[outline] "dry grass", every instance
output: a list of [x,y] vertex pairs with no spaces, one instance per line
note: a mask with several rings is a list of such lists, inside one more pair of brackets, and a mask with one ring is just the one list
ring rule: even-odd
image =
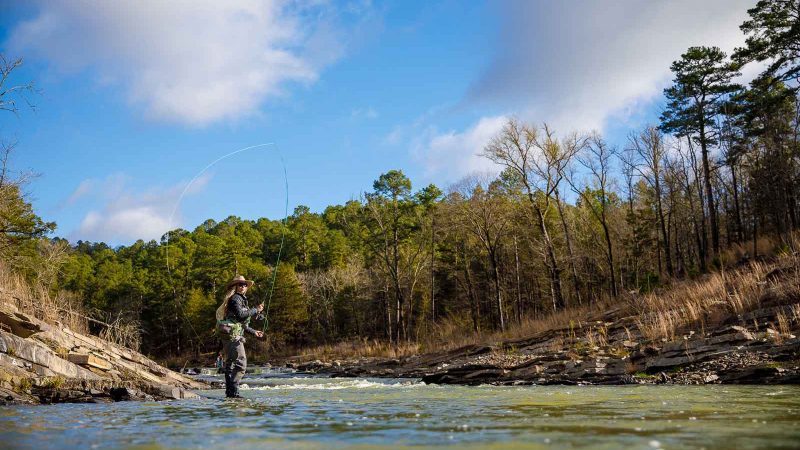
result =
[[[793,252],[800,250],[800,231],[796,231],[783,235],[775,235],[763,236],[758,239],[756,243],[756,250],[759,258],[774,258],[787,255]],[[752,240],[741,243],[735,243],[720,253],[719,259],[724,267],[733,267],[744,261],[752,259],[754,250],[753,241]]]
[[141,345],[141,327],[139,321],[123,319],[122,315],[118,315],[115,320],[110,323],[99,332],[99,337],[109,342],[138,351]]
[[608,345],[607,336],[607,329],[603,324],[602,326],[594,328],[587,330],[585,339],[587,344],[590,349],[595,349],[604,348]]
[[776,317],[776,327],[781,336],[787,337],[791,335],[791,323],[789,318],[782,312],[779,312]]
[[[711,274],[699,280],[681,283],[667,291],[640,296],[635,303],[638,314],[637,325],[643,336],[651,341],[664,340],[674,340],[677,334],[690,328],[703,330],[707,326],[714,325],[724,318],[754,310],[768,296],[791,301],[800,295],[800,284],[796,272],[790,271],[784,276],[769,281],[767,275],[777,267],[784,267],[789,263],[794,269],[798,262],[794,256],[788,255],[771,264],[755,262],[734,271]],[[788,329],[789,320],[784,316],[784,325]]]
[[345,359],[369,357],[398,358],[402,358],[414,355],[420,353],[420,345],[416,343],[407,343],[396,345],[381,341],[364,339],[355,341],[346,342],[342,342],[332,345],[325,345],[304,349],[300,352],[300,356],[311,358],[316,358],[328,360],[333,359]]
[[37,318],[51,324],[60,323],[79,333],[88,334],[88,320],[80,300],[73,295],[61,292],[53,297],[45,287],[39,284],[29,284],[20,276],[14,273],[4,264],[0,261],[0,299],[14,305],[22,312],[31,314]]
[[464,320],[457,317],[452,317],[434,324],[424,333],[419,337],[420,347],[427,352],[442,350],[448,350],[465,346],[479,343],[484,333],[478,332],[463,332],[471,326]]
[[796,304],[791,306],[791,320],[795,323],[800,323],[800,303]]
[[[753,240],[742,243],[735,243],[726,249],[721,251],[719,259],[726,267],[731,267],[736,265],[741,261],[749,259],[753,257]],[[756,243],[757,252],[760,257],[766,256],[771,257],[777,255],[785,247],[785,243],[773,236],[765,236],[758,239]],[[797,240],[798,236],[795,234],[789,238],[793,245]]]
[[36,281],[31,284],[0,262],[0,299],[16,306],[21,312],[29,314],[47,323],[63,325],[76,332],[83,334],[90,334],[89,321],[101,326],[99,337],[110,342],[138,351],[140,347],[140,327],[138,322],[128,320],[119,315],[112,323],[91,317],[87,313],[80,298],[71,292],[60,291],[53,296],[47,287],[49,283]]
[[573,328],[582,328],[583,322],[588,322],[588,317],[592,314],[603,310],[608,306],[604,303],[600,303],[592,306],[583,306],[573,307],[556,312],[540,318],[532,318],[523,320],[520,324],[512,326],[504,333],[497,333],[494,337],[498,340],[511,340],[524,338],[551,330],[558,329]]
[[[589,317],[608,308],[608,303],[603,302],[588,306],[579,306],[563,310],[537,318],[527,318],[518,324],[511,324],[504,333],[500,331],[464,333],[464,329],[468,327],[463,324],[464,320],[457,318],[451,318],[438,323],[432,331],[425,335],[420,337],[421,348],[426,352],[447,351],[469,345],[490,345],[504,342],[527,339],[552,330],[573,330],[567,334],[570,342],[574,342],[576,338],[575,331],[583,328],[589,321]],[[594,335],[593,340],[605,340],[605,329],[601,335]]]

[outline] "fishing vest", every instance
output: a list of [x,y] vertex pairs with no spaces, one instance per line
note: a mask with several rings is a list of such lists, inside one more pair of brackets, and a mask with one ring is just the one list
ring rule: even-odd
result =
[[245,328],[249,326],[250,316],[241,323],[231,319],[219,320],[217,322],[217,329],[223,337],[227,337],[232,341],[237,339],[243,336]]
[[226,300],[217,311],[217,330],[222,337],[232,341],[236,340],[244,335],[244,331],[249,325],[251,318],[250,316],[240,322],[233,319],[227,319],[223,317],[227,315],[228,302]]

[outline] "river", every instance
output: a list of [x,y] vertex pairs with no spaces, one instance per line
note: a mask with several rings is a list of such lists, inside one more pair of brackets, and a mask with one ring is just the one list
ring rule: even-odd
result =
[[[111,448],[162,449],[171,448],[280,449],[328,449],[451,448],[466,449],[654,448],[677,449],[683,448],[800,449],[800,386],[565,386],[475,387],[427,385],[414,381],[395,379],[337,379],[303,376],[281,371],[264,370],[261,374],[247,374],[241,400],[225,400],[223,390],[202,391],[202,400],[0,407],[0,448],[49,449],[74,448],[94,449]],[[220,376],[211,375],[200,378],[220,381]]]

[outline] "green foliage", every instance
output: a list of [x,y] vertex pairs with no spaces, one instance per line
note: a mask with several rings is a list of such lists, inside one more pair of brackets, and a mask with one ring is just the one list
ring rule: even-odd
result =
[[61,388],[65,384],[65,379],[61,376],[54,376],[46,378],[42,383],[42,386],[46,388],[57,389]]
[[644,293],[648,293],[652,291],[659,286],[660,280],[658,273],[654,272],[647,272],[639,276],[638,284],[637,286],[639,292]]
[[34,213],[32,206],[24,197],[21,191],[20,184],[0,177],[0,259],[11,260],[17,257],[36,254],[35,240],[43,237],[54,230],[56,226],[54,222],[46,222]]
[[748,10],[750,19],[744,22],[740,28],[747,36],[745,47],[737,49],[733,58],[742,65],[752,61],[769,62],[765,73],[774,78],[781,81],[794,80],[800,73],[800,17],[797,13],[800,9],[800,2],[796,0],[760,0],[754,7]]
[[30,392],[30,391],[33,386],[33,382],[31,378],[21,378],[17,383],[15,387],[18,392],[22,392],[25,393]]
[[184,309],[187,317],[191,322],[194,329],[203,336],[210,336],[215,324],[215,312],[218,305],[211,293],[207,293],[197,287],[190,290]]
[[649,374],[645,372],[637,372],[632,375],[636,378],[647,379],[656,379],[658,375]]
[[274,291],[270,306],[269,315],[270,331],[277,341],[283,341],[304,342],[307,338],[306,326],[309,318],[308,309],[308,300],[300,285],[293,266],[289,264],[280,264],[278,271]]
[[286,249],[286,256],[285,260],[294,264],[302,271],[319,267],[325,260],[322,247],[326,239],[327,230],[323,220],[319,215],[311,213],[308,207],[302,205],[295,208],[294,214],[290,217],[288,222],[290,247]]
[[391,170],[388,172],[381,175],[373,184],[373,189],[377,195],[392,199],[394,201],[410,196],[411,186],[411,182],[400,170]]
[[713,118],[719,111],[723,97],[736,91],[739,87],[731,83],[731,79],[737,75],[736,66],[726,61],[726,54],[716,47],[691,47],[670,67],[674,75],[673,85],[663,91],[669,103],[661,117],[661,131],[674,133],[678,136],[698,136],[698,139],[710,145],[715,144],[715,136],[712,132]]

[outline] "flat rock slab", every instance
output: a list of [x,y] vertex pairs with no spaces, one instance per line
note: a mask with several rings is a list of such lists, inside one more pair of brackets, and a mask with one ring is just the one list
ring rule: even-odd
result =
[[68,353],[68,360],[72,363],[91,367],[105,371],[111,370],[112,366],[109,362],[92,354],[88,354]]
[[45,323],[37,319],[21,313],[12,305],[3,302],[0,306],[0,324],[6,325],[11,331],[15,335],[25,338],[40,332],[47,331],[50,327]]
[[20,359],[32,364],[46,368],[55,374],[70,378],[86,379],[90,380],[99,379],[98,376],[84,368],[61,358],[45,345],[33,340],[23,338],[7,333],[0,331],[0,351],[13,358]]

